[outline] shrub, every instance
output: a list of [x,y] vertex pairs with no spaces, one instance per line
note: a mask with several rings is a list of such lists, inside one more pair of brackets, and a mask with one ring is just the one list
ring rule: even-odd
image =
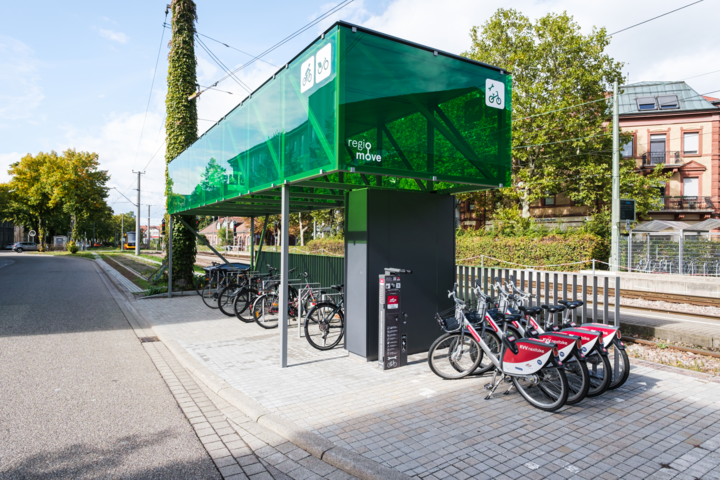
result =
[[[586,233],[575,233],[563,235],[550,235],[542,237],[532,237],[528,236],[514,237],[491,236],[480,234],[464,234],[456,238],[456,256],[457,264],[479,266],[481,262],[481,255],[519,264],[539,267],[545,269],[544,265],[549,265],[579,262],[586,262],[581,264],[552,267],[547,267],[548,270],[562,270],[567,271],[584,269],[592,266],[591,258],[607,261],[606,251],[607,246],[605,241],[594,235]],[[483,264],[487,267],[498,267],[513,268],[513,265],[485,258]]]
[[67,250],[72,254],[74,254],[78,252],[79,250],[79,248],[76,243],[77,242],[71,241],[67,243]]
[[324,250],[336,255],[344,255],[344,240],[340,237],[328,237],[324,238],[321,238],[309,241],[306,245],[311,253],[315,253],[319,250]]

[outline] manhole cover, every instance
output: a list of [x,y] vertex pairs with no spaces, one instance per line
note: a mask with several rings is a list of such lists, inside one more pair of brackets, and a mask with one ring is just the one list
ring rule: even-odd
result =
[[160,341],[158,337],[154,336],[150,337],[141,337],[140,339],[141,343],[159,342]]

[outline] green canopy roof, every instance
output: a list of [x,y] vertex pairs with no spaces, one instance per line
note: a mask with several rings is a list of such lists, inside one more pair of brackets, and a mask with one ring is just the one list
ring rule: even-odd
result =
[[447,193],[498,188],[511,182],[511,76],[500,69],[339,21],[169,164],[170,187],[169,212],[193,215],[230,215],[255,216],[280,213],[280,184],[291,184],[291,212],[343,207],[345,191],[361,188],[417,190]]

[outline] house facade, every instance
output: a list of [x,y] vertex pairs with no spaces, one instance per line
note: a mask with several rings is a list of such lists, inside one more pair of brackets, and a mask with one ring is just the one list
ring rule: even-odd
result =
[[620,97],[620,127],[623,132],[632,134],[632,141],[623,146],[623,157],[635,159],[638,170],[648,174],[659,165],[672,175],[659,194],[662,200],[661,206],[650,214],[652,220],[680,220],[691,224],[711,218],[720,218],[720,99],[702,96],[684,82],[642,82],[623,87],[624,92]]
[[201,230],[199,233],[205,236],[210,244],[215,247],[220,245],[224,239],[220,237],[220,230],[224,228],[227,230],[228,240],[231,245],[242,251],[249,250],[250,240],[249,219],[242,217],[219,217],[210,224]]
[[[711,218],[720,218],[720,99],[701,95],[684,82],[643,82],[622,86],[619,98],[619,123],[621,131],[632,136],[631,141],[622,146],[622,156],[635,159],[637,172],[649,175],[659,164],[663,170],[672,174],[664,186],[658,190],[659,207],[649,213],[649,220],[674,220],[693,224]],[[552,227],[559,225],[580,226],[588,217],[587,207],[577,205],[563,194],[559,194],[535,201],[530,208],[531,215],[538,221]],[[460,225],[466,229],[478,229],[487,224],[488,212],[476,212],[471,201],[460,204]]]

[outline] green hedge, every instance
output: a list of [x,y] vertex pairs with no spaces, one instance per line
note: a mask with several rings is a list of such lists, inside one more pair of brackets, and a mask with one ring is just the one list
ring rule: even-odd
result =
[[[497,237],[465,234],[457,237],[456,242],[456,256],[458,264],[475,266],[479,266],[483,255],[523,265],[536,266],[543,268],[548,265],[586,261],[584,264],[554,267],[547,267],[548,270],[554,270],[575,271],[592,267],[591,258],[607,261],[609,250],[607,243],[600,238],[591,234],[551,235],[543,237]],[[512,265],[484,258],[484,266],[512,268]]]
[[332,254],[339,255],[344,255],[344,239],[336,237],[329,237],[325,238],[321,238],[309,241],[305,244],[310,250],[312,252],[323,250]]

